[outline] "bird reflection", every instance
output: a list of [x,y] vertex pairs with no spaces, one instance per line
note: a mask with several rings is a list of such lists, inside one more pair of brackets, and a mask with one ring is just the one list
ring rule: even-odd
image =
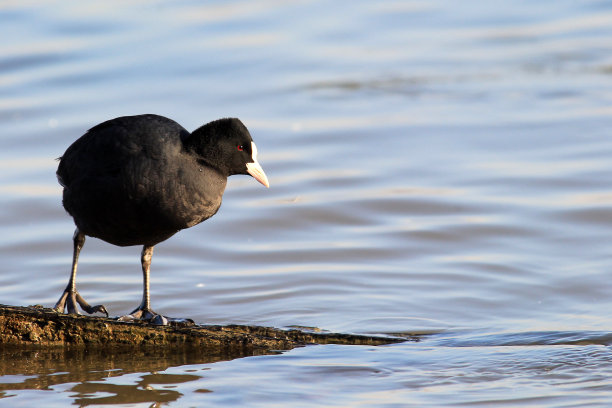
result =
[[[197,350],[114,350],[66,350],[62,349],[40,350],[23,350],[5,348],[0,351],[0,398],[6,398],[15,395],[10,391],[27,390],[47,390],[52,391],[64,384],[77,383],[67,390],[76,406],[147,403],[154,407],[178,400],[184,395],[180,392],[181,384],[203,380],[197,371],[209,369],[205,367],[185,373],[168,374],[163,372],[170,368],[190,365],[207,364],[242,357],[246,355],[205,354]],[[198,392],[211,392],[204,387],[199,387]]]

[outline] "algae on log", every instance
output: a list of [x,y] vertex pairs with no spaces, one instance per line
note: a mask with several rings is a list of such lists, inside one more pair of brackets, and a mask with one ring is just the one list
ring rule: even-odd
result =
[[143,322],[121,322],[110,318],[62,314],[51,309],[38,306],[23,307],[0,305],[0,344],[19,346],[29,345],[48,346],[62,346],[96,348],[149,347],[176,349],[184,348],[195,349],[211,354],[248,355],[269,353],[275,350],[286,350],[310,344],[379,345],[395,343],[411,340],[419,340],[416,336],[395,337],[382,335],[376,336],[331,333],[293,329],[285,330],[266,327],[233,325],[222,326],[214,325],[180,327],[176,326],[161,326]]

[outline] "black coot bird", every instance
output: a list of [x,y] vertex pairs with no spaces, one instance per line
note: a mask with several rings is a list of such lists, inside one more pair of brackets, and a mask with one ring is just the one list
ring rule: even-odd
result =
[[165,324],[167,319],[151,310],[149,291],[149,274],[154,245],[167,239],[179,231],[193,226],[213,216],[219,210],[228,175],[249,174],[265,186],[270,187],[267,178],[257,159],[257,149],[248,130],[239,119],[230,118],[213,121],[190,133],[177,123],[162,116],[149,114],[115,118],[95,126],[72,144],[60,159],[57,174],[59,182],[63,187],[63,206],[73,218],[76,225],[71,275],[67,287],[54,308],[59,312],[78,313],[77,304],[87,313],[108,313],[103,305],[90,306],[77,292],[75,283],[79,253],[84,244],[86,235],[120,246],[143,245],[141,256],[143,276],[143,298],[139,306],[125,318],[142,319]]

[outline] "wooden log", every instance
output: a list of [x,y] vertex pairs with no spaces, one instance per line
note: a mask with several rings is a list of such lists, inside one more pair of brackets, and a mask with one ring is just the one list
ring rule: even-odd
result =
[[0,305],[0,344],[4,346],[27,346],[50,347],[56,346],[84,348],[102,348],[107,350],[120,348],[143,349],[150,347],[168,349],[196,349],[210,354],[239,356],[261,354],[312,344],[381,345],[419,339],[416,335],[389,336],[381,335],[376,336],[332,333],[314,330],[298,329],[285,330],[267,327],[239,325],[194,325],[183,327],[177,325],[161,326],[139,321],[133,322],[121,322],[111,318],[63,314],[41,306],[24,307]]

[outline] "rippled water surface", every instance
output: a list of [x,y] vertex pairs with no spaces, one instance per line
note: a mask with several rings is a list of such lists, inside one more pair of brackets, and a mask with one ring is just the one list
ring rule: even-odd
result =
[[[98,122],[121,115],[155,113],[173,118],[190,130],[218,117],[239,116],[251,131],[272,187],[268,190],[246,176],[231,177],[218,215],[157,245],[152,268],[152,301],[156,311],[206,324],[240,323],[283,327],[299,325],[353,333],[422,333],[420,340],[388,346],[311,346],[280,354],[228,360],[222,356],[92,353],[16,350],[4,352],[0,369],[0,406],[59,406],[74,405],[169,406],[606,406],[612,398],[612,280],[612,137],[612,3],[605,1],[435,1],[83,2],[24,1],[0,3],[0,293],[0,304],[52,306],[67,283],[74,225],[61,206],[61,190],[55,179],[56,160],[70,143]],[[131,311],[141,297],[140,247],[120,248],[89,238],[81,255],[78,288],[88,302],[105,304],[113,316]]]

